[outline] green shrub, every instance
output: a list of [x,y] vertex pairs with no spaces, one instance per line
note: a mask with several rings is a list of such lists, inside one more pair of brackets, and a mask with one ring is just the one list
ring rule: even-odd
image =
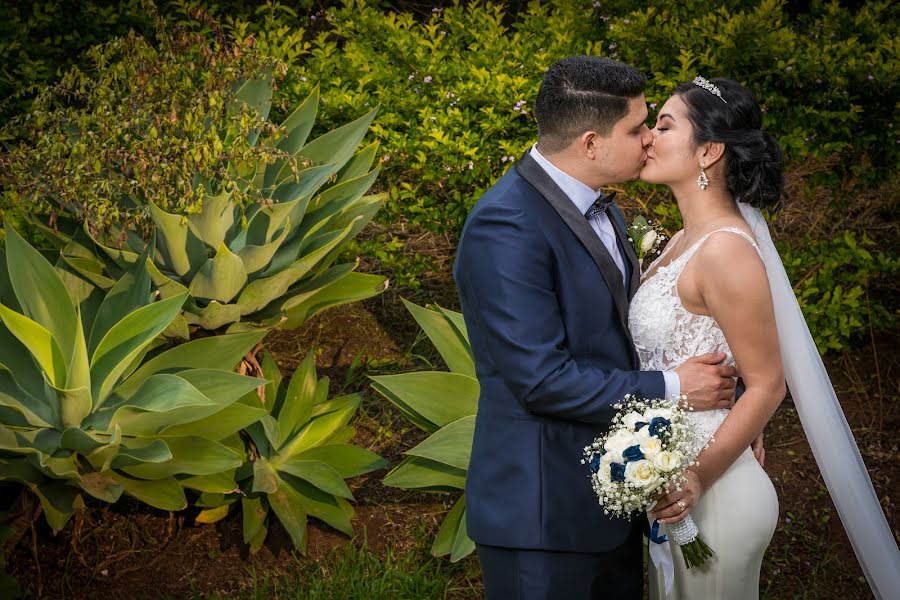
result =
[[134,227],[135,221],[147,221],[150,201],[165,210],[185,214],[199,211],[205,196],[228,191],[240,207],[264,201],[261,191],[242,182],[258,162],[271,163],[284,156],[274,146],[255,143],[263,131],[275,136],[277,129],[258,114],[268,107],[234,101],[243,81],[277,77],[284,65],[255,51],[250,40],[237,47],[213,36],[174,30],[158,19],[153,41],[133,33],[90,48],[86,54],[89,64],[83,69],[73,66],[55,84],[39,86],[29,111],[4,126],[0,136],[9,141],[9,148],[0,155],[0,212],[15,211],[69,215],[99,232],[113,223]]
[[896,108],[890,98],[896,98],[898,82],[897,55],[897,9],[893,2],[864,2],[858,11],[843,7],[838,2],[814,2],[807,11],[791,17],[783,0],[742,1],[715,8],[697,0],[675,3],[658,0],[643,3],[636,11],[633,3],[616,0],[603,3],[603,10],[615,15],[601,34],[607,49],[624,61],[636,65],[651,76],[647,92],[648,100],[661,106],[675,84],[691,79],[699,73],[708,77],[723,76],[735,79],[753,90],[765,112],[765,125],[777,138],[791,160],[840,155],[849,159],[848,165],[870,165],[860,173],[874,179],[891,169],[897,158],[896,137],[891,124],[896,117]]
[[[876,248],[876,244],[865,235],[860,241],[852,233],[846,232],[842,236],[823,241],[807,239],[801,244],[793,248],[783,245],[779,250],[807,322],[821,354],[830,350],[841,351],[861,336],[867,335],[873,330],[896,327],[900,314],[877,302],[870,301],[870,295],[893,297],[896,292],[896,281],[900,273],[900,258],[895,253]],[[888,283],[893,285],[893,289],[885,288]]]
[[[588,53],[613,57],[634,64],[649,74],[648,100],[660,106],[675,85],[698,74],[728,76],[750,86],[766,109],[766,123],[796,161],[812,156],[846,155],[848,165],[875,165],[865,172],[875,178],[897,161],[893,127],[897,82],[895,9],[890,2],[872,2],[855,11],[833,3],[814,3],[808,11],[791,15],[783,1],[737,2],[713,10],[703,2],[671,3],[602,2],[597,9],[587,3],[529,4],[510,25],[501,4],[453,4],[420,21],[411,14],[386,12],[363,0],[348,0],[342,8],[326,9],[311,32],[308,14],[295,17],[273,8],[270,19],[304,29],[307,42],[268,43],[267,50],[299,64],[299,78],[284,85],[286,97],[302,98],[316,80],[323,83],[323,123],[340,120],[378,102],[384,108],[372,129],[383,144],[382,157],[389,200],[380,219],[394,221],[401,217],[437,231],[457,232],[474,201],[537,136],[531,108],[544,70],[555,60],[569,54]],[[231,23],[230,28],[242,35],[262,35],[273,28],[269,21],[263,26]],[[876,162],[870,152],[876,147],[884,154]]]
[[192,298],[167,334],[188,338],[190,325],[213,330],[243,322],[295,328],[324,308],[376,295],[387,285],[384,277],[355,273],[356,260],[333,266],[343,247],[374,217],[383,197],[366,193],[379,172],[374,143],[357,152],[376,110],[309,141],[320,102],[317,88],[278,127],[267,120],[281,64],[257,54],[251,41],[220,47],[203,34],[171,34],[160,24],[161,51],[135,34],[90,51],[96,67],[90,74],[76,69],[66,74],[59,89],[46,87],[21,125],[29,135],[1,157],[6,206],[21,212],[51,212],[44,231],[61,246],[68,268],[107,289],[120,271],[135,261],[144,244],[139,228],[145,218],[155,226],[159,245],[152,257],[154,282],[166,297],[189,291]]
[[33,97],[32,85],[50,83],[57,79],[59,72],[81,62],[84,51],[95,45],[106,42],[113,37],[126,35],[132,29],[142,32],[152,32],[150,17],[140,8],[141,0],[121,0],[91,1],[43,0],[39,2],[3,2],[0,8],[0,64],[5,65],[0,71],[0,122],[5,122],[14,116],[26,111]]
[[473,203],[532,142],[536,131],[531,108],[542,72],[558,57],[582,52],[594,26],[580,9],[566,3],[553,9],[535,4],[511,29],[504,24],[504,7],[495,4],[447,7],[422,23],[411,14],[383,12],[365,1],[351,1],[342,8],[327,10],[323,18],[327,23],[309,40],[310,46],[298,59],[302,80],[282,86],[285,96],[303,96],[313,80],[323,82],[323,124],[378,103],[384,108],[372,129],[383,145],[381,156],[389,196],[382,221],[404,218],[434,231],[457,232]]

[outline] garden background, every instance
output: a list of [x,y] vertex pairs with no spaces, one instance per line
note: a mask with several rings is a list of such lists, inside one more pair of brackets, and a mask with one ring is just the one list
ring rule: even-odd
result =
[[[535,140],[532,104],[544,69],[563,55],[589,53],[623,60],[647,72],[651,122],[673,86],[696,75],[732,77],[753,89],[764,108],[766,127],[780,140],[788,158],[784,207],[771,221],[777,243],[895,536],[900,412],[897,281],[900,264],[897,212],[898,8],[889,2],[651,2],[600,1],[483,3],[364,2],[5,1],[0,27],[0,209],[5,228],[0,275],[0,481],[4,573],[0,596],[42,597],[479,598],[481,575],[464,530],[461,497],[477,389],[450,271],[458,233],[472,204]],[[779,494],[782,517],[763,567],[762,595],[767,598],[865,598],[870,596],[788,398],[766,430],[767,468]],[[680,225],[666,190],[633,182],[618,190],[626,216],[649,215],[671,233]],[[46,332],[46,349],[25,343]]]

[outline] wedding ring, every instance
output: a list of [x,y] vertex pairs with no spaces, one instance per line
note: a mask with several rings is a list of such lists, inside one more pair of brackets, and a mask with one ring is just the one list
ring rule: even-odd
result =
[[682,500],[678,500],[676,503],[680,508],[683,512],[686,509],[687,505],[687,503]]

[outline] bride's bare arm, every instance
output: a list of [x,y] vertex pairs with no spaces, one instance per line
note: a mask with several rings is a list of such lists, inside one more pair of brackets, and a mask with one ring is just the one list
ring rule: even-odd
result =
[[747,389],[715,434],[715,441],[698,457],[699,465],[694,467],[705,489],[719,478],[761,432],[785,396],[785,385],[770,289],[764,265],[755,250],[746,239],[731,233],[718,233],[710,237],[695,257],[694,270],[699,291],[707,310],[723,331]]
[[674,492],[659,501],[658,516],[664,524],[679,522],[689,511],[682,511],[675,502],[680,498],[692,508],[701,493],[716,481],[759,435],[785,396],[785,385],[771,296],[764,265],[755,250],[746,239],[731,233],[719,233],[710,237],[692,260],[690,279],[696,287],[696,294],[684,293],[683,298],[687,305],[689,295],[697,298],[722,329],[746,386],[746,390],[717,431],[713,443],[699,454],[698,465],[690,468],[696,476],[690,475],[683,492]]

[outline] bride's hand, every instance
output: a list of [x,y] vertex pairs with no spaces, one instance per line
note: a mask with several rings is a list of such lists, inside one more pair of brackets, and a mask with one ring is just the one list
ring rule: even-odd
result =
[[762,468],[764,467],[765,457],[765,451],[763,439],[763,435],[762,431],[757,438],[751,443],[751,448],[754,456]]
[[692,469],[686,469],[685,474],[686,480],[681,485],[681,490],[673,489],[659,499],[653,509],[651,515],[665,525],[674,524],[683,520],[697,504],[703,492],[703,487],[699,477]]

